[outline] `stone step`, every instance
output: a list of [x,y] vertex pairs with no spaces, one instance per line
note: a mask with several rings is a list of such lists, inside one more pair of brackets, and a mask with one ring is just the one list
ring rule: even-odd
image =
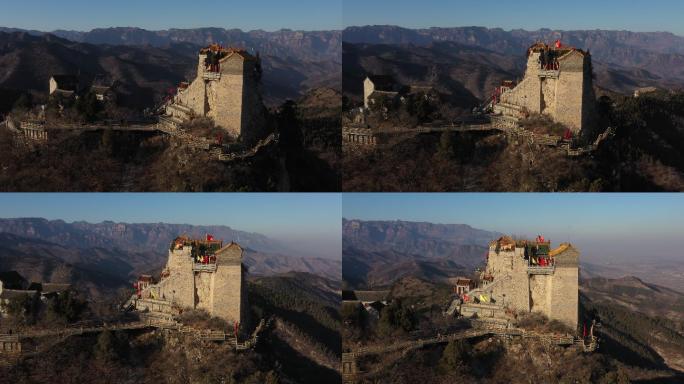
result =
[[185,121],[177,117],[169,115],[165,115],[160,117],[160,122],[168,124],[182,125]]
[[193,113],[193,111],[190,107],[177,103],[173,103],[168,106],[169,108],[173,108],[186,113],[189,114]]

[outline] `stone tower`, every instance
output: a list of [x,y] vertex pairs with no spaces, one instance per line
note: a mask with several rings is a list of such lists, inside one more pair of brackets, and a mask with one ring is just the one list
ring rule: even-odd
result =
[[185,120],[193,116],[211,117],[217,126],[221,127],[235,137],[241,136],[249,140],[259,136],[265,127],[264,108],[259,91],[260,71],[260,60],[243,49],[233,48],[225,48],[217,45],[213,45],[201,50],[198,56],[197,76],[194,81],[184,88],[180,88],[172,103],[167,106],[167,114]]
[[176,308],[204,309],[211,315],[224,319],[230,324],[238,323],[246,326],[248,319],[248,305],[244,282],[245,268],[242,263],[243,249],[236,243],[232,242],[225,246],[219,241],[192,240],[184,237],[179,237],[172,243],[167,264],[162,273],[160,282],[147,288],[141,292],[136,304],[136,309],[173,314],[178,314]]
[[490,243],[487,264],[481,275],[482,287],[476,289],[474,294],[485,294],[490,302],[502,308],[509,308],[524,312],[541,312],[550,319],[558,320],[574,330],[578,327],[578,277],[579,251],[566,242],[555,249],[550,250],[550,242],[526,241],[516,241],[507,236]]
[[514,88],[501,95],[500,103],[494,106],[494,112],[510,117],[519,118],[528,114],[543,114],[548,116],[553,120],[564,125],[576,134],[591,127],[595,119],[595,94],[593,89],[591,55],[583,50],[567,47],[555,48],[539,43],[528,48],[527,65],[524,79]]

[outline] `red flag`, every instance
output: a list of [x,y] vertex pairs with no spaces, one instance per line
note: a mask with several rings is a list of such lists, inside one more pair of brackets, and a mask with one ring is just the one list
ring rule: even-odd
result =
[[557,41],[556,39],[555,46],[558,50],[559,49],[562,47],[562,44],[559,38]]
[[214,241],[214,237],[212,235],[208,234],[206,236],[207,241]]
[[569,129],[567,129],[564,135],[564,140],[571,140],[572,138],[572,131]]

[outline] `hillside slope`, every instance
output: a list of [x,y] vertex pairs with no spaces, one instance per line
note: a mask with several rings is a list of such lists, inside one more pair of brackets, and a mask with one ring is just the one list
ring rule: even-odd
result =
[[[0,235],[12,240],[4,243],[2,257],[7,264],[2,265],[2,270],[14,268],[15,264],[10,262],[10,256],[14,261],[14,254],[30,255],[37,264],[51,263],[51,259],[41,260],[47,257],[55,257],[65,263],[78,266],[86,266],[89,270],[113,276],[120,282],[126,282],[142,273],[158,274],[168,258],[168,245],[179,234],[200,237],[210,234],[225,241],[238,241],[245,249],[244,262],[250,274],[259,275],[274,275],[293,271],[310,273],[338,280],[341,275],[341,261],[314,257],[302,257],[298,251],[292,250],[277,241],[260,234],[238,231],[226,226],[196,226],[159,223],[155,224],[134,224],[107,222],[92,224],[84,222],[67,223],[60,220],[50,221],[43,219],[0,219]],[[32,275],[31,263],[21,264],[27,266],[21,270]]]
[[338,329],[340,321],[337,305],[340,297],[335,298],[336,282],[306,274],[291,274],[279,276],[257,278],[248,282],[247,289],[253,320],[272,319],[268,328],[261,334],[260,341],[253,350],[237,352],[227,343],[205,342],[174,332],[145,330],[114,333],[105,338],[100,334],[86,334],[69,338],[48,350],[25,359],[13,368],[0,365],[0,382],[31,383],[51,382],[57,384],[79,382],[110,384],[115,376],[118,383],[291,383],[340,383],[339,364],[339,338]]
[[467,225],[451,224],[439,224],[397,221],[364,221],[343,219],[343,279],[347,288],[377,288],[386,287],[398,280],[407,276],[443,282],[448,278],[457,275],[467,275],[475,268],[483,263],[489,241],[499,237],[498,233],[476,229]]
[[[526,61],[523,50],[512,53],[504,53],[492,50],[487,47],[458,42],[435,41],[425,45],[402,44],[398,45],[358,43],[360,44],[343,43],[343,89],[347,96],[358,101],[363,95],[363,81],[366,75],[371,74],[391,75],[399,84],[406,85],[415,84],[432,86],[447,97],[451,104],[465,108],[471,108],[491,96],[493,90],[505,80],[519,80],[523,78]],[[684,65],[684,55],[675,59],[664,58],[651,60],[648,64],[639,65],[627,60],[623,63],[605,62],[594,56],[595,86],[600,89],[630,95],[637,87],[652,86],[673,89],[683,88],[684,84],[684,74],[676,73],[664,73],[660,70],[653,72],[661,66]]]
[[[522,57],[529,46],[536,41],[552,42],[560,38],[564,44],[591,51],[596,64],[605,64],[609,70],[624,75],[639,69],[648,75],[635,77],[641,80],[647,80],[651,76],[650,85],[681,87],[684,83],[684,70],[681,64],[684,63],[684,37],[665,32],[641,32],[598,30],[583,30],[569,31],[542,29],[535,31],[517,30],[505,31],[499,28],[467,27],[419,29],[414,30],[393,26],[364,26],[347,28],[343,32],[343,41],[351,43],[429,45],[436,42],[452,42],[484,48],[505,55],[513,55]],[[603,74],[599,71],[598,84],[604,83]]]
[[[177,87],[180,81],[191,80],[196,77],[197,51],[213,40],[191,38],[171,40],[164,44],[147,45],[144,39],[139,40],[133,39],[124,44],[114,38],[97,38],[72,41],[49,34],[36,35],[25,32],[0,33],[0,66],[6,69],[0,76],[0,88],[9,100],[0,105],[0,111],[7,111],[16,97],[15,91],[30,91],[43,98],[47,96],[49,77],[55,74],[79,74],[83,85],[89,85],[96,76],[103,75],[120,84],[116,91],[121,92],[119,100],[124,106],[139,110],[159,102],[169,89]],[[327,53],[328,49],[317,50],[318,42],[295,42],[285,39],[253,44],[252,39],[240,39],[235,40],[220,40],[261,53],[264,73],[262,91],[266,104],[273,106],[278,105],[286,99],[297,99],[310,89],[325,86],[340,89],[341,79],[339,70],[340,62],[340,49],[331,44],[332,53]],[[307,44],[316,47],[306,49]]]
[[56,74],[80,74],[82,86],[89,85],[97,75],[105,75],[113,81],[118,81],[121,85],[117,92],[121,92],[120,102],[125,106],[141,110],[145,107],[153,105],[155,98],[160,99],[164,91],[175,86],[184,79],[184,74],[195,63],[190,56],[180,56],[171,49],[167,48],[108,46],[100,46],[72,42],[52,35],[36,36],[25,33],[0,33],[0,67],[4,68],[0,76],[0,88],[34,92],[43,97],[47,97],[49,77]]
[[583,280],[580,286],[583,310],[590,316],[599,318],[602,324],[601,330],[602,350],[619,360],[631,365],[653,368],[671,368],[684,373],[684,294],[667,288],[645,282],[635,277],[624,277],[617,279],[595,278]]

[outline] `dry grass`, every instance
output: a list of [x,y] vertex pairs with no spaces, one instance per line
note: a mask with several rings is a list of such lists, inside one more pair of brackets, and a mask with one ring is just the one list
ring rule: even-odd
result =
[[233,141],[232,139],[225,130],[215,125],[213,119],[206,117],[198,117],[186,122],[182,126],[182,128],[194,136],[203,137],[215,140],[219,137],[222,137],[223,143],[228,143]]
[[527,130],[533,132],[537,134],[545,134],[559,136],[563,136],[567,129],[564,125],[553,121],[549,117],[544,115],[537,114],[529,117],[521,121],[520,125]]
[[575,331],[566,326],[560,322],[555,320],[549,320],[545,315],[536,312],[532,313],[520,313],[516,314],[516,325],[527,330],[545,333],[564,333],[573,334]]
[[231,330],[228,323],[223,319],[216,317],[212,317],[204,310],[193,309],[185,311],[181,314],[179,320],[185,325],[197,328],[204,329],[218,330],[230,332]]

